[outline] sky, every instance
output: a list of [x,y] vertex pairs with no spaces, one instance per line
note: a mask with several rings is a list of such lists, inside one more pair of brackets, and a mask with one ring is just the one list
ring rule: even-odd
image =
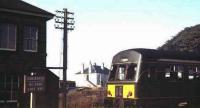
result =
[[[114,55],[120,51],[128,49],[137,48],[151,48],[156,49],[174,36],[186,27],[194,26],[200,23],[200,16],[199,12],[200,8],[200,0],[23,0],[36,6],[55,14],[55,10],[61,10],[66,7],[69,11],[74,12],[75,23],[75,27],[74,31],[69,32],[68,36],[68,61],[67,80],[76,80],[75,73],[79,72],[82,68],[82,64],[89,65],[90,61],[99,65],[105,64],[106,67],[110,68],[111,62]],[[63,31],[54,28],[54,19],[47,21],[47,66],[62,67],[62,41]],[[52,71],[62,79],[62,70],[52,70]]]

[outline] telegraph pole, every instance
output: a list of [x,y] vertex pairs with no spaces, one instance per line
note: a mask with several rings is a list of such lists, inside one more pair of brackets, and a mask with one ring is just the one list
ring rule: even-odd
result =
[[56,13],[58,14],[60,14],[55,16],[55,28],[58,29],[63,30],[63,89],[62,87],[63,91],[63,108],[67,108],[67,97],[66,97],[68,90],[68,88],[66,84],[67,82],[67,71],[68,65],[67,67],[68,55],[68,47],[67,49],[68,41],[68,33],[69,29],[70,31],[74,30],[74,18],[70,15],[74,15],[74,13],[70,12],[65,8],[64,7],[63,11],[58,11],[57,9]]

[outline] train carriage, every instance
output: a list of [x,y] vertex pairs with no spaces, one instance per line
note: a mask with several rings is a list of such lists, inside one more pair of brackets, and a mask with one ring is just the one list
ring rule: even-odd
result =
[[126,107],[130,108],[134,107],[139,108],[176,108],[181,107],[200,108],[200,55],[192,53],[187,52],[163,51],[151,49],[130,49],[128,50],[122,51],[117,54],[113,57],[112,65],[107,84],[107,95],[104,102],[107,107]]

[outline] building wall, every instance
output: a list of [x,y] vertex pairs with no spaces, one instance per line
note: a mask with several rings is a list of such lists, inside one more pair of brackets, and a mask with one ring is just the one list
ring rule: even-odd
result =
[[108,76],[109,75],[98,73],[93,73],[89,74],[89,75],[91,83],[92,82],[99,87],[104,86],[107,80]]
[[[109,70],[103,66],[105,65],[102,66],[96,65],[96,62],[93,66],[90,62],[90,66],[89,64],[88,68],[85,68],[85,65],[83,65],[83,69],[82,70],[80,74],[80,71],[77,75],[76,73],[77,78],[76,83],[77,81],[77,86],[80,86],[81,83],[81,86],[85,86],[89,87],[86,85],[89,83],[84,82],[88,80],[88,82],[93,84],[93,88],[94,86],[99,87],[103,87],[105,84],[108,78],[108,74],[103,74],[105,71],[105,73]],[[88,79],[87,77],[88,75]],[[101,72],[103,73],[100,73]]]
[[[25,65],[29,67],[28,65],[33,66],[46,66],[46,21],[43,19],[36,17],[28,16],[13,14],[5,13],[1,12],[0,15],[0,23],[6,23],[6,22],[15,24],[17,27],[17,37],[16,42],[17,40],[16,47],[16,51],[14,51],[0,50],[0,64],[21,64]],[[33,25],[37,26],[39,31],[38,34],[38,52],[28,52],[23,50],[23,29],[25,25]],[[11,61],[13,62],[10,62]]]
[[59,92],[58,94],[59,82],[59,78],[49,71],[47,70],[40,70],[40,72],[37,72],[41,74],[39,75],[44,75],[46,79],[46,90],[44,92],[38,93],[36,95],[36,108],[58,108],[58,104],[59,96],[58,98]]
[[107,80],[108,76],[109,75],[97,73],[90,73],[88,74],[80,74],[76,75],[77,81],[76,79],[77,86],[88,86],[87,75],[89,76],[89,81],[96,85],[96,86],[100,87],[104,86]]
[[[30,104],[30,93],[25,93],[23,92],[24,86],[24,75],[26,74],[30,74],[31,72],[35,72],[38,70],[34,70],[33,67],[40,67],[45,68],[46,66],[46,21],[45,19],[40,17],[29,16],[18,14],[0,12],[0,23],[12,23],[16,25],[17,27],[16,49],[16,51],[2,50],[0,50],[0,77],[3,78],[2,76],[7,76],[6,81],[13,82],[11,83],[7,87],[1,86],[5,83],[0,83],[0,100],[5,100],[5,103],[10,105],[12,104],[10,103],[6,103],[8,100],[13,100],[17,102],[12,103],[15,104],[13,108],[28,108],[30,107],[29,102]],[[47,76],[47,82],[46,88],[47,88],[46,92],[41,93],[36,95],[37,100],[36,104],[37,108],[57,108],[58,106],[58,92],[58,81],[58,77],[57,77],[50,72],[46,72],[49,73],[44,75]],[[30,52],[24,51],[23,45],[24,43],[23,38],[24,26],[27,25],[33,25],[38,27],[38,48],[37,52]],[[5,106],[5,104],[0,103],[0,108],[3,107],[7,107],[11,108],[13,107]],[[12,95],[10,89],[10,88],[13,84],[17,85],[12,90]],[[9,76],[13,76],[13,78],[11,77]]]
[[76,83],[78,87],[88,87],[87,74],[77,74],[76,77]]
[[93,84],[97,85],[97,79],[98,73],[90,73],[89,75],[89,79]]

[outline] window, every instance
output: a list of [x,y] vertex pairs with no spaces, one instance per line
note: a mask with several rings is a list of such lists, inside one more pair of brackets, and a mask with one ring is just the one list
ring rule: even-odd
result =
[[142,72],[140,76],[141,76],[142,81],[150,80],[153,81],[160,81],[158,82],[162,81],[173,80],[173,81],[177,79],[178,75],[178,71],[179,73],[179,77],[182,78],[182,71],[183,71],[181,66],[172,64],[154,64],[150,65],[144,66]]
[[89,81],[89,75],[86,75],[86,80]]
[[170,72],[168,71],[166,71],[165,76],[166,78],[170,78]]
[[101,83],[101,77],[99,73],[97,76],[97,85],[100,85]]
[[200,79],[200,68],[199,70],[200,67],[196,67],[196,79]]
[[178,74],[177,72],[177,77],[178,79],[182,79],[183,77],[184,68],[183,65],[179,65],[177,66],[177,70]]
[[156,69],[152,67],[151,67],[147,65],[148,66],[144,65],[141,72],[139,80],[141,81],[139,82],[146,82],[148,79],[148,81],[152,79],[153,78],[153,74],[152,73],[156,72],[153,70],[152,72],[152,69]]
[[115,77],[117,69],[117,65],[113,65],[111,68],[110,77],[109,75],[109,80],[114,81],[115,79]]
[[173,80],[177,80],[178,76],[179,73],[179,77],[182,77],[182,73],[179,72],[181,72],[179,68],[180,66],[179,65],[175,65],[171,64],[173,65],[168,65],[165,70],[165,78],[168,79]]
[[131,64],[128,66],[126,78],[128,80],[133,80],[135,76],[137,68],[137,66],[133,64]]
[[118,76],[119,74],[118,79],[120,80],[124,80],[125,79],[125,75],[126,67],[125,65],[120,65],[118,69],[119,69],[118,73],[119,71]]
[[1,23],[0,26],[0,49],[16,50],[16,25],[7,23]]
[[25,26],[24,29],[24,50],[27,51],[37,51],[37,46],[38,42],[37,44],[38,38],[38,28],[34,26]]
[[189,75],[188,76],[189,80],[193,80],[195,77],[195,75],[197,71],[197,67],[193,66],[189,66],[188,69]]
[[113,65],[111,69],[109,80],[111,81],[118,80],[134,80],[136,74],[137,66],[137,65],[132,63],[130,64],[125,64]]
[[17,91],[18,91],[20,87],[19,86],[19,80],[20,80],[18,75],[13,75],[2,73],[0,71],[0,100],[16,100],[18,97]]
[[166,67],[165,70],[165,78],[169,79],[170,78],[172,73],[174,70],[173,66],[170,65]]

